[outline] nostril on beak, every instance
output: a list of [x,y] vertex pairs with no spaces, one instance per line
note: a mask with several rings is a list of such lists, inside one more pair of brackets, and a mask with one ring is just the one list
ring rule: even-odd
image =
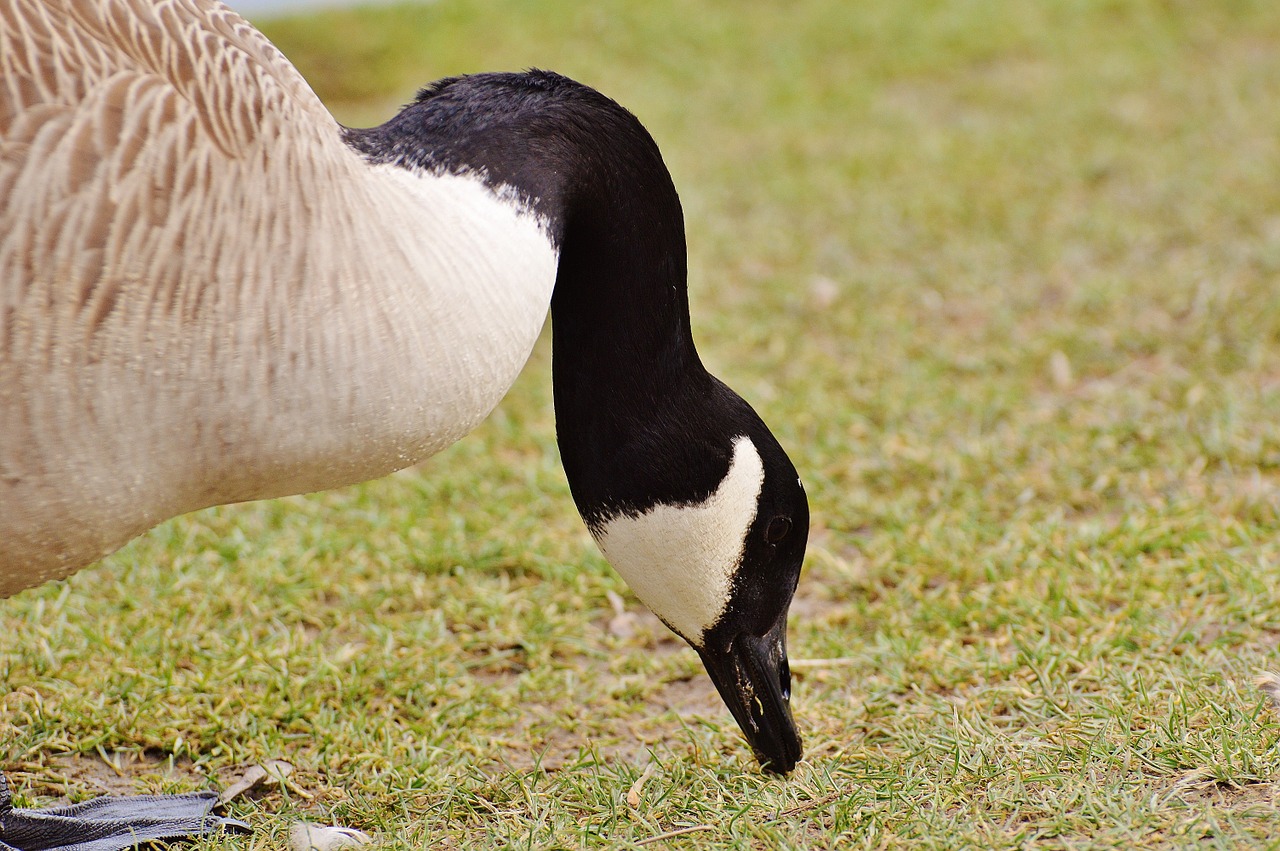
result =
[[780,690],[783,700],[789,702],[791,694],[791,680],[788,662],[784,656],[781,662],[779,669]]

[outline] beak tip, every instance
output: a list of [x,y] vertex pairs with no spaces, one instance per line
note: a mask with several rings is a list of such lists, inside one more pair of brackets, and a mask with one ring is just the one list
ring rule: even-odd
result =
[[797,734],[793,732],[791,737],[780,743],[782,747],[781,752],[773,755],[767,755],[758,750],[753,749],[758,762],[765,773],[781,776],[785,776],[793,771],[803,755],[802,744]]

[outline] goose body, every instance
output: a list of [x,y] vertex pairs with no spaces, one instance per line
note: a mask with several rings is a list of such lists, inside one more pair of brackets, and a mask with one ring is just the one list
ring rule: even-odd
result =
[[164,519],[211,505],[319,490],[374,478],[415,463],[462,437],[491,411],[521,371],[551,306],[558,439],[575,503],[602,550],[646,604],[696,649],[763,763],[787,772],[800,754],[790,713],[784,627],[805,547],[808,503],[791,463],[754,410],[701,367],[689,328],[683,222],[678,197],[655,144],[635,118],[601,94],[550,72],[478,75],[437,82],[384,126],[360,130],[338,126],[289,62],[250,25],[214,0],[0,0],[0,597],[78,571]]
[[[555,280],[555,253],[536,217],[467,176],[421,174],[389,165],[371,166],[350,146],[303,80],[264,38],[228,10],[208,4],[11,3],[0,33],[0,60],[8,97],[0,109],[5,155],[0,162],[0,536],[0,595],[71,573],[166,518],[211,505],[331,488],[383,475],[426,457],[470,431],[502,397],[526,360],[541,327]],[[27,33],[41,34],[73,55],[31,50]]]

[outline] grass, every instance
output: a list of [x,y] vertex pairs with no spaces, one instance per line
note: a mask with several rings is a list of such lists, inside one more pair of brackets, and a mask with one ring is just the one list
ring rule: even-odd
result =
[[588,3],[451,0],[270,21],[266,29],[345,122],[377,122],[431,78],[473,70],[546,66],[585,80],[627,104],[654,131],[682,191],[688,221],[694,327],[709,366],[756,404],[791,452],[812,494],[814,529],[791,634],[807,759],[786,782],[761,776],[692,654],[648,618],[619,630],[609,593],[639,608],[595,551],[573,511],[554,446],[547,339],[497,413],[472,436],[417,469],[340,492],[206,511],[166,524],[72,581],[27,592],[0,607],[0,758],[28,804],[89,797],[105,785],[143,791],[225,786],[247,764],[279,757],[296,766],[291,783],[232,805],[259,832],[200,847],[276,848],[296,817],[361,827],[397,847],[640,847],[642,841],[661,848],[1280,847],[1280,722],[1251,680],[1280,661],[1280,16],[1273,2],[1082,1]]

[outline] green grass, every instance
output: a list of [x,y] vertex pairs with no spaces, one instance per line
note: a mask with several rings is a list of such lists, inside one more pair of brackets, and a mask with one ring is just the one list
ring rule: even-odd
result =
[[97,754],[140,756],[113,781],[138,791],[226,785],[244,764],[280,757],[297,766],[292,785],[232,805],[260,831],[207,848],[277,848],[296,817],[361,827],[401,847],[627,847],[672,830],[700,828],[646,848],[1280,847],[1280,723],[1251,681],[1280,660],[1280,8],[1272,2],[762,2],[533,3],[445,0],[270,22],[266,29],[345,122],[377,122],[436,76],[541,65],[584,79],[631,107],[656,135],[681,189],[688,221],[694,327],[707,363],[758,407],[791,452],[811,492],[814,528],[790,636],[794,658],[837,661],[798,667],[794,703],[809,757],[786,782],[761,776],[692,654],[646,619],[631,637],[609,631],[611,590],[638,609],[581,529],[556,458],[547,339],[496,414],[473,435],[418,469],[342,492],[206,511],[166,524],[72,581],[28,592],[0,605],[0,759],[28,803],[92,796],[112,777]]

